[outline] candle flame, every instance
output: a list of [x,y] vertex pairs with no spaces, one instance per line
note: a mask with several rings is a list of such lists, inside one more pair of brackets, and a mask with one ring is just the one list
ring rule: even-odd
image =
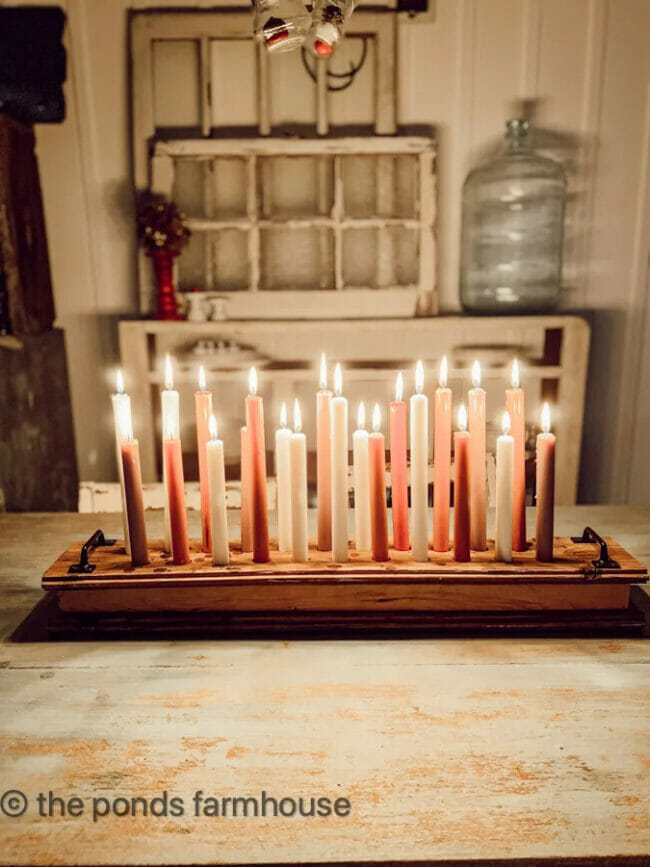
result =
[[545,434],[549,434],[551,427],[551,419],[550,408],[549,404],[545,402],[542,409],[541,416],[541,421],[542,429]]
[[297,398],[294,401],[294,430],[299,433],[302,429],[302,420],[299,402]]
[[209,433],[212,440],[216,440],[218,431],[217,425],[217,421],[215,416],[212,412],[209,417],[208,423]]
[[372,420],[373,424],[373,430],[375,433],[379,432],[381,425],[381,413],[380,408],[378,403],[374,404]]
[[327,390],[327,369],[326,356],[324,352],[321,355],[320,367],[319,384],[321,390]]
[[249,374],[249,396],[255,396],[257,393],[258,382],[256,369],[251,366]]
[[198,371],[198,387],[200,391],[206,391],[206,376],[204,366],[200,364]]
[[365,418],[365,406],[363,402],[360,402],[358,406],[357,419],[357,429],[364,429],[366,421]]
[[417,362],[415,372],[415,388],[417,394],[422,394],[424,386],[424,370],[422,361],[421,360]]
[[342,392],[342,374],[341,367],[338,362],[335,367],[334,378],[335,392],[336,396],[341,396]]
[[458,411],[458,426],[460,431],[467,431],[467,411],[465,405],[461,404]]
[[284,401],[281,406],[280,413],[280,424],[282,429],[285,429],[287,425],[287,409],[286,404]]
[[439,386],[446,389],[448,380],[448,364],[447,357],[444,355],[440,365],[439,378]]
[[116,370],[116,394],[124,394],[125,392],[123,375],[121,369]]
[[165,390],[172,390],[174,386],[173,374],[172,361],[168,352],[165,357]]
[[520,370],[518,360],[514,359],[512,363],[511,374],[511,382],[512,388],[518,389],[520,386]]
[[478,360],[473,363],[472,370],[472,379],[473,387],[478,388],[481,386],[481,369],[480,364]]
[[128,401],[121,402],[120,400],[118,408],[118,423],[121,439],[129,441],[133,440],[133,435],[130,405]]
[[395,400],[400,403],[403,399],[403,375],[401,371],[399,371],[396,378],[395,395]]
[[511,427],[511,419],[509,414],[506,410],[502,417],[502,431],[504,435],[508,435]]

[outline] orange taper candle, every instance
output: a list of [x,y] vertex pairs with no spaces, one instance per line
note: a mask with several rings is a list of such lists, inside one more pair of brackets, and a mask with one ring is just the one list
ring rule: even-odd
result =
[[518,362],[515,358],[512,365],[511,374],[511,388],[506,389],[506,409],[511,419],[511,435],[514,440],[513,510],[512,516],[513,551],[526,551],[526,483],[525,460],[525,401],[524,392],[520,385],[520,374]]
[[397,374],[396,383],[395,400],[390,403],[389,410],[390,457],[393,538],[393,546],[396,550],[407,551],[409,547],[407,455],[406,438],[407,434],[406,415],[406,404],[403,399],[403,377],[401,371]]
[[331,435],[330,404],[332,393],[327,386],[327,369],[325,353],[321,356],[319,388],[317,395],[317,503],[318,525],[318,549],[324,551],[331,551]]
[[467,429],[467,413],[464,405],[460,406],[458,414],[458,424],[459,430],[454,433],[454,558],[457,562],[470,562],[470,528],[471,524],[470,511],[470,435]]
[[195,406],[197,446],[200,492],[202,539],[203,551],[211,553],[210,502],[207,463],[207,444],[210,439],[209,426],[209,419],[212,412],[212,393],[206,389],[206,380],[204,367],[200,365],[198,375],[198,389],[195,393]]
[[447,387],[448,369],[447,358],[443,357],[440,368],[439,385],[434,396],[434,522],[433,549],[438,552],[445,552],[449,550],[449,525],[452,421],[452,391]]
[[247,427],[241,427],[240,447],[240,479],[241,483],[240,496],[240,510],[241,548],[246,554],[253,551],[252,521],[251,469],[250,471],[251,460]]
[[486,531],[487,492],[486,451],[486,392],[481,386],[481,369],[477,360],[472,369],[473,386],[468,395],[468,426],[470,437],[470,472],[471,480],[470,487],[471,549],[478,551],[487,550]]
[[380,430],[381,419],[379,407],[376,403],[373,412],[373,432],[369,437],[370,498],[371,528],[372,559],[378,562],[384,562],[389,559],[385,471],[385,446],[384,437]]
[[167,485],[169,519],[170,523],[171,547],[172,558],[175,566],[190,563],[189,541],[188,536],[181,444],[180,439],[172,438],[166,438],[163,443],[164,461]]
[[251,368],[249,379],[249,394],[246,399],[246,425],[249,442],[252,514],[253,562],[269,562],[270,556],[268,525],[266,461],[263,404],[261,396],[257,395],[257,376],[255,368]]
[[536,445],[536,497],[537,501],[536,520],[536,556],[538,561],[546,562],[553,561],[554,526],[555,451],[556,438],[550,431],[550,406],[545,402],[542,412],[542,432],[537,436]]

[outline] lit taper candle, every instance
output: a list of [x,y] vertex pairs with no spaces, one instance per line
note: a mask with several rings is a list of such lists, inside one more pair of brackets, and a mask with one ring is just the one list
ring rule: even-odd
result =
[[348,558],[348,401],[342,394],[342,374],[340,364],[335,367],[334,386],[335,395],[330,402],[331,434],[331,488],[332,558],[333,562],[346,562]]
[[470,448],[470,509],[471,549],[482,552],[487,549],[486,532],[487,491],[486,452],[486,392],[481,386],[481,370],[479,362],[475,360],[472,370],[472,380],[473,386],[468,393]]
[[545,402],[542,411],[541,421],[542,431],[537,437],[536,445],[536,556],[538,561],[547,562],[553,560],[554,528],[555,455],[556,438],[551,432],[550,406]]
[[141,471],[138,442],[133,436],[130,404],[122,402],[118,408],[118,424],[120,432],[120,450],[123,474],[125,502],[125,508],[129,537],[131,541],[130,550],[131,564],[136,567],[146,565],[149,561],[143,499]]
[[424,382],[424,371],[422,362],[418,360],[415,372],[415,385],[416,393],[410,398],[410,441],[411,463],[411,497],[412,527],[411,542],[413,559],[419,562],[426,562],[428,558],[428,530],[427,526],[428,496],[428,398],[423,394]]
[[452,393],[447,384],[448,376],[448,365],[447,358],[443,357],[440,367],[439,384],[434,396],[434,475],[433,494],[434,516],[433,548],[437,552],[449,551],[449,532],[451,457],[452,425]]
[[512,527],[513,547],[514,551],[525,551],[527,546],[526,519],[526,478],[525,455],[525,396],[520,384],[520,367],[516,358],[511,365],[511,387],[506,390],[506,408],[511,420],[511,430],[514,441],[514,465]]
[[116,391],[112,396],[112,402],[115,438],[116,452],[116,462],[121,491],[122,503],[123,528],[126,554],[131,555],[130,546],[124,480],[124,474],[121,447],[123,440],[123,420],[128,416],[128,427],[131,428],[131,405],[130,396],[125,392],[122,371],[117,369],[116,378]]
[[514,439],[510,434],[511,419],[507,410],[502,416],[502,435],[497,438],[496,453],[496,517],[495,540],[495,560],[506,562],[512,562],[512,496],[514,465]]
[[292,549],[291,524],[291,458],[290,445],[292,434],[287,427],[287,411],[286,404],[282,403],[280,413],[280,427],[276,430],[275,441],[275,460],[277,503],[278,547],[280,552],[288,552]]
[[[163,445],[163,453],[165,440],[180,440],[179,392],[174,389],[173,369],[170,355],[166,354],[165,358],[164,381],[165,386],[161,393],[161,422]],[[167,476],[167,462],[163,454],[164,516],[165,549],[168,553],[172,551],[171,522],[169,508],[169,488]]]
[[318,549],[324,551],[331,551],[331,508],[332,504],[331,491],[331,435],[330,404],[332,397],[332,392],[328,388],[326,353],[322,353],[320,364],[319,389],[317,393],[317,511],[318,525]]
[[290,446],[291,478],[291,526],[293,558],[294,562],[305,562],[309,559],[308,538],[307,466],[306,457],[306,438],[302,430],[302,420],[299,403],[297,398],[294,403],[294,431],[291,437]]
[[380,406],[376,403],[373,410],[373,431],[369,438],[370,490],[371,531],[372,547],[372,560],[383,563],[389,559],[388,542],[387,509],[385,473],[385,446],[384,435],[380,432],[381,422]]
[[458,412],[458,429],[454,434],[454,536],[453,549],[454,559],[458,562],[470,562],[470,530],[471,526],[470,503],[470,435],[467,429],[467,412],[465,406],[461,405]]
[[217,437],[217,422],[214,415],[210,414],[208,421],[209,438],[206,444],[206,466],[209,500],[212,564],[217,565],[227,565],[229,561],[229,552],[225,474],[223,441]]
[[257,374],[254,366],[249,373],[249,393],[245,400],[247,437],[250,460],[253,550],[253,562],[269,562],[270,556],[268,526],[266,458],[263,404],[261,396],[257,394]]
[[396,376],[395,398],[389,405],[390,463],[392,515],[393,533],[393,546],[396,550],[405,551],[409,549],[408,492],[407,435],[406,404],[403,399],[403,378],[401,370]]
[[211,549],[210,514],[211,514],[209,489],[207,471],[207,456],[206,445],[210,438],[209,427],[209,419],[212,412],[212,394],[207,388],[205,370],[202,364],[198,370],[198,389],[195,393],[195,412],[200,495],[202,538],[202,546],[204,551],[209,553]]
[[369,459],[369,437],[368,432],[365,428],[365,408],[363,402],[358,405],[357,422],[357,428],[353,434],[353,467],[354,501],[355,545],[357,551],[370,551],[371,542]]

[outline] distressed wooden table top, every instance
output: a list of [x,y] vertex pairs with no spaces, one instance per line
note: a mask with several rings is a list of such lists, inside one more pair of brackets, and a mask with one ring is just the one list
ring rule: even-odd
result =
[[[452,639],[326,642],[230,641],[16,644],[9,637],[40,597],[40,575],[66,546],[100,527],[118,534],[118,515],[0,515],[0,684],[0,808],[10,812],[18,802],[1,796],[9,789],[22,790],[30,803],[21,818],[0,817],[0,864],[183,864],[528,858],[556,860],[562,857],[637,856],[639,865],[650,857],[650,642],[642,640],[572,639]],[[193,795],[199,789],[205,798],[255,797],[349,799],[349,816],[273,818],[234,816],[196,816]],[[588,524],[613,537],[644,563],[650,566],[650,510],[621,507],[577,507],[558,510],[557,533],[569,535]],[[125,799],[163,796],[183,800],[184,816],[143,816],[140,801],[135,816],[92,816],[94,798],[96,811],[133,809]],[[82,816],[38,816],[37,794],[50,792],[62,798],[82,797]],[[160,533],[160,519],[152,516],[151,534]]]

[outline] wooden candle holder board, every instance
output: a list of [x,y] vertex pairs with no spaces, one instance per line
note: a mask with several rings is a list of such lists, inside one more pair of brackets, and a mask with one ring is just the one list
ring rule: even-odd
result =
[[332,563],[330,552],[320,552],[310,540],[310,560],[306,563],[292,563],[290,554],[278,553],[276,539],[271,542],[271,563],[257,564],[234,543],[230,544],[231,563],[225,567],[213,566],[197,541],[191,541],[191,563],[175,567],[160,541],[149,542],[150,564],[133,569],[120,541],[94,550],[90,558],[92,571],[87,574],[69,574],[69,568],[79,561],[82,543],[73,544],[43,575],[42,587],[55,597],[59,612],[72,615],[118,615],[142,620],[154,615],[164,619],[197,618],[221,625],[228,633],[263,628],[274,632],[295,629],[302,632],[326,626],[338,629],[392,629],[435,628],[436,623],[455,621],[485,623],[509,615],[541,625],[548,623],[585,624],[594,618],[601,623],[616,622],[630,609],[630,586],[648,582],[648,570],[612,539],[606,539],[610,557],[618,563],[618,568],[603,568],[594,545],[556,537],[552,563],[537,562],[532,545],[526,552],[513,554],[513,563],[494,562],[494,542],[489,540],[487,552],[472,552],[472,562],[456,563],[452,553],[430,552],[428,563],[414,562],[409,552],[390,551],[390,560],[384,564],[372,561],[369,553],[350,550],[347,564]]

